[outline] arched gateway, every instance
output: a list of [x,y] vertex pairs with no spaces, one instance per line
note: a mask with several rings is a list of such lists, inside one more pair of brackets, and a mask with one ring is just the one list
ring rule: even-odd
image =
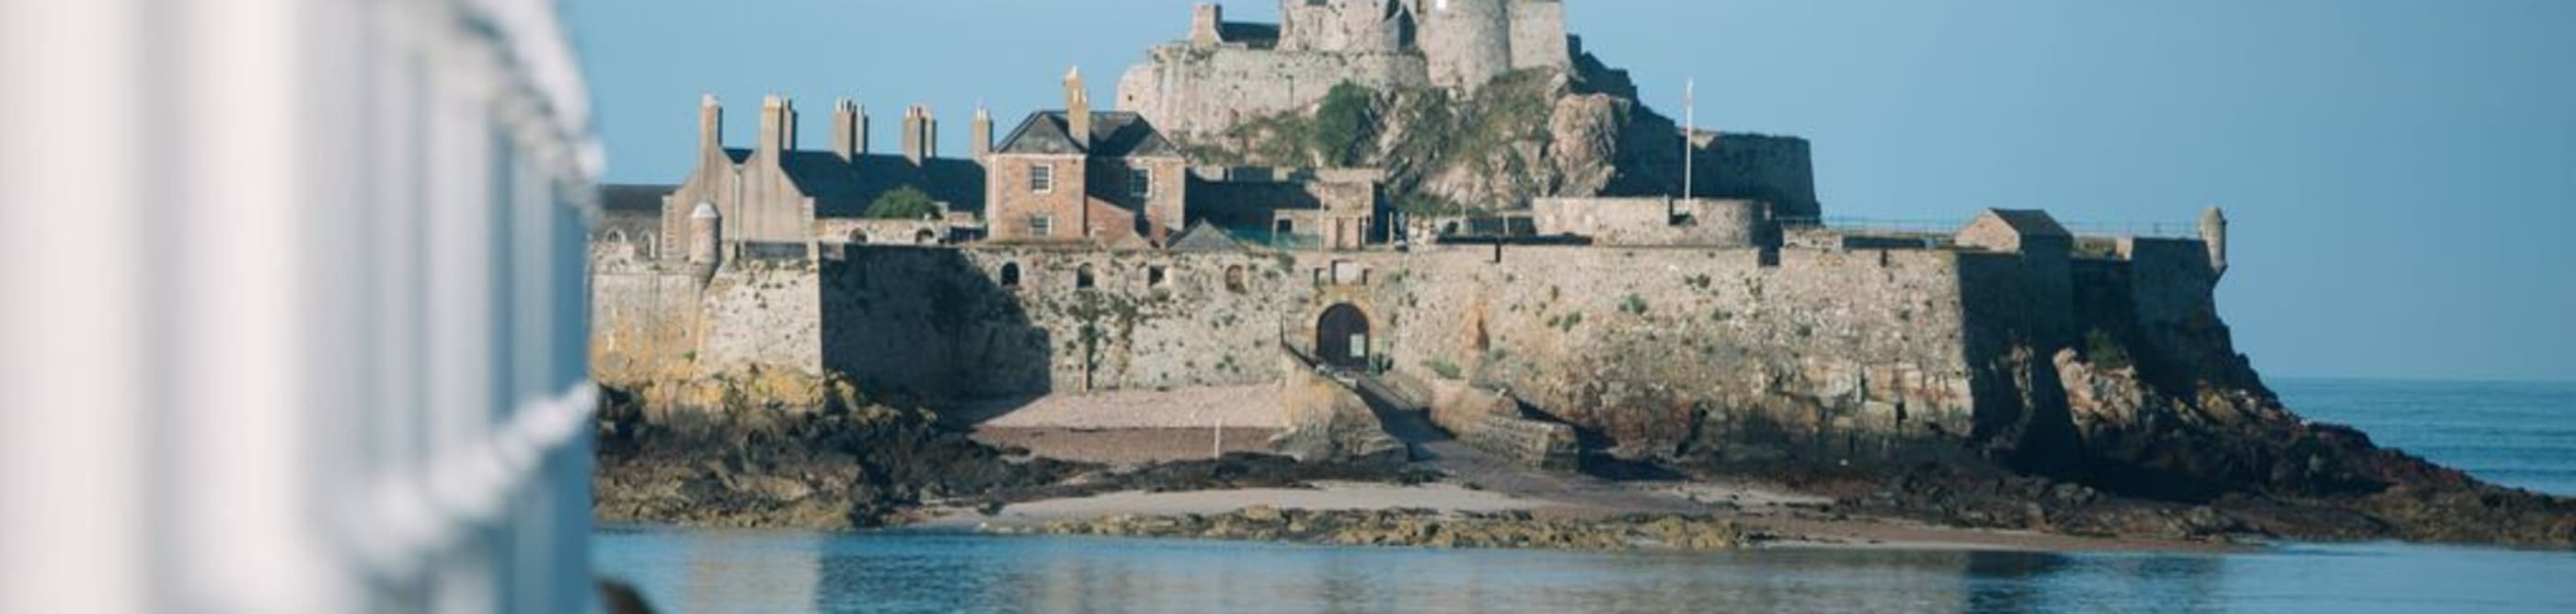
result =
[[1316,358],[1327,365],[1341,369],[1364,370],[1369,366],[1370,324],[1365,313],[1349,303],[1339,303],[1325,310],[1316,324]]

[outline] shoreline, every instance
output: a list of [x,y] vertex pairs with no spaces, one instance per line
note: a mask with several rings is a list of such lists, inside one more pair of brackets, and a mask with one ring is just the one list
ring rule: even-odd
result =
[[[2030,531],[1949,527],[1902,519],[1838,514],[1809,508],[1812,498],[1754,487],[1700,482],[1677,486],[1701,492],[1723,492],[1754,503],[1709,505],[1699,512],[1667,512],[1660,516],[1633,510],[1481,490],[1445,482],[1410,486],[1359,482],[1317,482],[1312,489],[1262,488],[1168,492],[1121,491],[1087,496],[1037,500],[1007,505],[989,516],[967,508],[934,508],[924,520],[891,530],[999,534],[1039,533],[1055,527],[1112,521],[1222,517],[1256,509],[1314,512],[1389,512],[1412,510],[1451,519],[1474,519],[1503,514],[1523,514],[1535,521],[1601,522],[1624,518],[1684,517],[1731,524],[1762,538],[1747,543],[1743,549],[1807,548],[1885,550],[2002,551],[2057,553],[2105,552],[2234,553],[2260,551],[2261,547],[2244,543],[2135,537],[2093,537]],[[1193,535],[1145,535],[1125,537],[1206,539]]]

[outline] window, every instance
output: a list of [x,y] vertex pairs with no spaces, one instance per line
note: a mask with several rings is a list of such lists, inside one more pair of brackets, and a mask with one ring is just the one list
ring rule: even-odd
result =
[[1159,265],[1149,265],[1147,268],[1147,278],[1149,287],[1164,287],[1168,285],[1168,276],[1166,267]]
[[1044,214],[1030,215],[1027,221],[1028,235],[1038,237],[1050,236],[1052,231],[1052,217]]
[[1246,291],[1245,278],[1245,271],[1242,265],[1232,265],[1226,269],[1224,278],[1226,288],[1230,291],[1240,293]]
[[1279,235],[1292,235],[1295,231],[1295,224],[1293,220],[1289,219],[1277,219],[1274,224],[1274,234]]
[[1038,164],[1030,166],[1029,179],[1029,188],[1031,192],[1042,194],[1051,193],[1053,189],[1053,169],[1051,165]]
[[1129,177],[1130,194],[1138,198],[1147,198],[1153,196],[1152,173],[1151,168],[1135,168],[1130,170]]
[[1076,285],[1077,289],[1090,289],[1096,287],[1096,279],[1093,268],[1090,264],[1085,264],[1080,266],[1077,272]]
[[1005,263],[1001,268],[999,274],[999,282],[1002,287],[1009,288],[1017,288],[1021,282],[1021,269],[1017,263]]

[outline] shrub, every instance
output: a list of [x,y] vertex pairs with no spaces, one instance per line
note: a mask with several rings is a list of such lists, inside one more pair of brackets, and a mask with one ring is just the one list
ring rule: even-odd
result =
[[1456,365],[1443,359],[1434,358],[1425,360],[1421,363],[1424,367],[1442,378],[1450,380],[1462,380],[1461,369]]
[[1648,305],[1642,297],[1634,294],[1629,294],[1624,297],[1620,305],[1621,311],[1635,315],[1641,316],[1647,313]]
[[906,184],[883,193],[862,213],[863,217],[878,219],[920,219],[936,215],[939,211],[936,203],[924,191]]
[[1333,87],[1320,105],[1310,135],[1313,148],[1329,165],[1346,166],[1355,163],[1364,147],[1374,135],[1376,122],[1373,91],[1366,87],[1346,81]]

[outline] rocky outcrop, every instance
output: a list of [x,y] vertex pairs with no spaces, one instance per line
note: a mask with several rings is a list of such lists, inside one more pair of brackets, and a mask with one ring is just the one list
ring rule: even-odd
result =
[[[900,409],[844,396],[809,411],[790,412],[736,404],[719,413],[678,412],[647,416],[634,395],[612,390],[603,404],[594,481],[594,517],[606,523],[659,523],[695,526],[841,529],[901,524],[923,505],[994,506],[1012,494],[1054,484],[1089,467],[1052,460],[1014,457],[968,439],[963,432],[945,427],[928,411]],[[837,382],[820,382],[822,389],[847,388]]]
[[1048,534],[1211,539],[1245,541],[1280,541],[1329,545],[1528,549],[1712,551],[1742,548],[1765,537],[1730,522],[1683,515],[1635,515],[1601,519],[1537,518],[1526,512],[1474,513],[1444,513],[1428,510],[1313,511],[1256,506],[1224,514],[1163,516],[1119,515],[1088,520],[1055,522],[1029,530],[996,529],[1000,532],[1028,532]]

